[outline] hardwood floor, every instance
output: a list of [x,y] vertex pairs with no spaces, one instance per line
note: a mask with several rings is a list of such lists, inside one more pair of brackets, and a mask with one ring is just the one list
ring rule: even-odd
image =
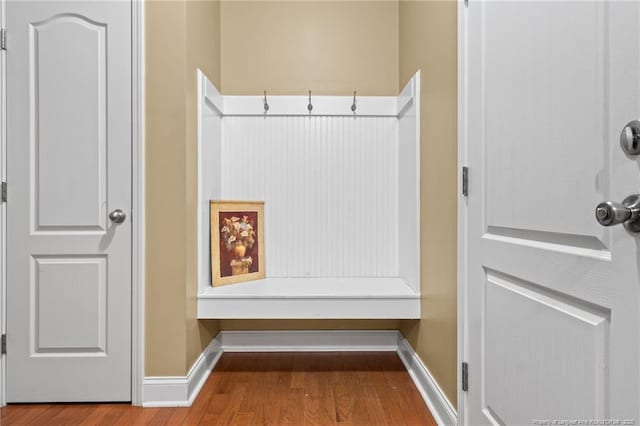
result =
[[0,410],[0,424],[6,425],[263,425],[436,425],[434,420],[400,360],[395,352],[342,352],[338,353],[227,353],[223,355],[192,406],[188,408],[147,408],[133,407],[127,404],[73,404],[10,405]]

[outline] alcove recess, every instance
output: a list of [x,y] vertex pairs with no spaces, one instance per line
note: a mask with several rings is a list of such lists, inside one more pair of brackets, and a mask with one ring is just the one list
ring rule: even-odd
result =
[[[416,74],[398,96],[356,97],[356,112],[352,112],[353,96],[311,96],[313,110],[308,112],[309,96],[267,96],[269,111],[264,113],[264,96],[222,96],[204,74],[198,71],[198,233],[199,267],[198,318],[420,318],[419,140],[420,72]],[[265,201],[265,261],[266,279],[214,288],[211,284],[209,200]]]

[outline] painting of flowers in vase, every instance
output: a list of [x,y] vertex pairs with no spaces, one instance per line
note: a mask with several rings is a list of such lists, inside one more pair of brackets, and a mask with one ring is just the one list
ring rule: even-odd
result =
[[229,201],[211,201],[211,214],[212,284],[218,286],[264,278],[264,261],[263,218],[264,202]]

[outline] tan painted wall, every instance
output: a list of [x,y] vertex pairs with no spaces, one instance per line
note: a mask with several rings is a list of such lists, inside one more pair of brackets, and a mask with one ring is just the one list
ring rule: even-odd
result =
[[457,7],[455,1],[400,1],[400,88],[418,69],[422,69],[421,104],[421,242],[422,319],[418,321],[400,321],[402,331],[452,403],[456,405],[457,383],[457,294],[456,290],[457,188]]
[[[184,224],[186,219],[186,206],[184,200],[185,170],[185,154],[184,145],[186,116],[184,106],[185,87],[184,70],[186,9],[182,2],[145,2],[145,24],[146,110],[145,114],[146,148],[146,260],[145,329],[146,347],[145,375],[184,375],[186,359],[184,344],[186,337],[185,320],[186,316],[185,269],[185,258],[179,254],[185,252]],[[169,27],[173,27],[174,31],[165,31]]]
[[[265,89],[271,94],[306,94],[307,90],[326,95],[351,95],[355,89],[361,95],[397,95],[398,89],[398,1],[309,1],[287,2],[255,1],[222,1],[221,9],[221,92],[227,95],[249,95],[262,94]],[[278,320],[223,320],[220,325],[221,329],[265,330],[274,329],[398,329],[398,320]]]
[[196,68],[202,68],[212,81],[219,83],[219,2],[215,1],[149,1],[145,2],[146,72],[146,251],[146,375],[184,376],[202,351],[218,331],[218,321],[197,321],[196,316],[197,271],[196,266],[196,201],[197,195],[196,118]]
[[262,1],[223,1],[221,7],[221,73],[222,93],[230,95],[247,95],[262,94],[264,89],[273,94],[306,94],[307,89],[319,94],[344,95],[356,90],[363,95],[397,95],[398,77],[398,1],[293,1],[278,2]]

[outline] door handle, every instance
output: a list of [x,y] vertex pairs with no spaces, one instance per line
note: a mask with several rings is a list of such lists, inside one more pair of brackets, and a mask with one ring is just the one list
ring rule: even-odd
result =
[[636,194],[625,198],[622,203],[607,201],[601,203],[596,207],[595,214],[597,221],[604,226],[612,226],[622,224],[629,232],[636,233],[640,233],[640,195]]
[[633,120],[626,125],[623,129],[620,136],[620,144],[623,151],[626,155],[632,156],[636,156],[640,154],[640,121],[636,120]]
[[126,218],[126,213],[121,209],[116,209],[109,213],[109,217],[112,222],[116,224],[120,224],[124,222]]

